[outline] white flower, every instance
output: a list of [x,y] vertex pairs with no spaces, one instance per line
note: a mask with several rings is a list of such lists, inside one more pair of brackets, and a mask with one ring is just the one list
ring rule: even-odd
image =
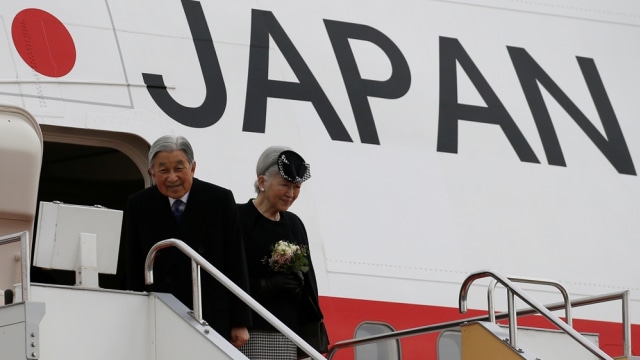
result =
[[283,240],[279,240],[272,248],[272,253],[270,258],[265,258],[263,262],[268,263],[274,271],[280,271],[289,272],[300,271],[304,272],[308,271],[308,262],[306,258],[307,252],[306,248],[295,244],[289,243]]

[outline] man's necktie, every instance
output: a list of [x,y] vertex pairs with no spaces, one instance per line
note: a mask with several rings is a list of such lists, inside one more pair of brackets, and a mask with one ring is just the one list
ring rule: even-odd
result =
[[177,201],[176,199],[172,205],[172,211],[177,222],[180,222],[186,205],[183,201],[178,199]]

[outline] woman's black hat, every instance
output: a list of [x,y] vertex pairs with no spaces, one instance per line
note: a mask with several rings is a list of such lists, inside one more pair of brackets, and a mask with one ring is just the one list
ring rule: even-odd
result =
[[307,180],[311,177],[310,170],[310,165],[304,161],[304,159],[297,153],[291,150],[285,150],[278,155],[277,160],[277,164],[280,174],[287,180],[294,183],[299,184]]

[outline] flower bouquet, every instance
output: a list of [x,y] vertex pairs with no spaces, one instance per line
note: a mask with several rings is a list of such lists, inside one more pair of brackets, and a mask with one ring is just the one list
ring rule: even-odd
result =
[[263,260],[264,263],[268,263],[272,270],[279,272],[290,273],[308,272],[309,267],[307,257],[307,247],[293,244],[283,240],[279,240],[272,248],[271,257]]

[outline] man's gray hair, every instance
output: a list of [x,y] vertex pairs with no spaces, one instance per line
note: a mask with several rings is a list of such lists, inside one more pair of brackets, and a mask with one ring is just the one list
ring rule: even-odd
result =
[[[271,146],[264,150],[257,162],[256,169],[256,176],[258,177],[262,175],[269,179],[273,173],[279,172],[277,165],[277,158],[280,153],[286,150],[291,150],[291,148],[283,146]],[[260,193],[259,192],[258,180],[256,179],[254,186],[256,193]]]
[[188,140],[184,136],[166,135],[157,139],[151,146],[149,153],[148,159],[150,168],[153,169],[153,162],[155,157],[158,152],[172,152],[178,150],[183,151],[187,158],[189,165],[191,165],[194,161],[194,155],[192,147]]

